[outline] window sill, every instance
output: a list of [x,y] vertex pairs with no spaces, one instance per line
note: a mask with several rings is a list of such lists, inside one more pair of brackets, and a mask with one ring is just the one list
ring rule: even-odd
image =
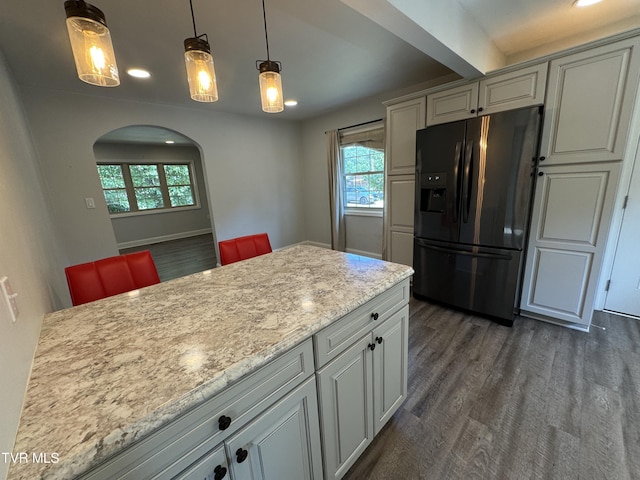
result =
[[383,217],[383,210],[378,208],[379,209],[358,209],[350,208],[344,210],[345,216],[351,216],[374,217]]
[[199,204],[195,205],[182,207],[156,209],[135,211],[133,212],[113,213],[109,214],[110,218],[121,218],[156,214],[175,213],[190,210],[199,209],[201,208]]

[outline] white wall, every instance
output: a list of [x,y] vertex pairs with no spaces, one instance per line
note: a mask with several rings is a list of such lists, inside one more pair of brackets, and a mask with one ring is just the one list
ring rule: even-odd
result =
[[[192,108],[180,108],[166,105],[119,101],[102,97],[78,95],[33,88],[23,90],[25,107],[40,157],[42,171],[48,182],[55,221],[61,232],[61,239],[68,262],[72,264],[117,254],[116,241],[102,193],[95,165],[93,144],[99,137],[115,129],[130,125],[159,125],[178,132],[190,138],[199,146],[207,178],[207,186],[214,232],[219,240],[259,232],[268,232],[274,249],[305,240],[303,217],[302,164],[300,153],[300,130],[297,124],[272,117],[252,117],[218,112],[213,105],[196,105]],[[57,284],[61,295],[70,303],[62,270]],[[97,209],[88,210],[84,202],[85,197],[94,197]]]
[[[57,239],[49,210],[46,194],[26,120],[4,57],[0,51],[0,277],[7,276],[14,290],[18,295],[19,315],[16,323],[12,323],[4,305],[0,305],[0,386],[0,452],[12,451],[27,382],[43,316],[52,309],[52,283],[64,257],[58,249]],[[0,459],[0,478],[5,478],[9,466]]]
[[[303,122],[302,127],[302,147],[304,162],[302,182],[305,201],[305,224],[306,240],[317,244],[330,245],[331,241],[329,202],[328,169],[326,154],[325,131],[347,127],[357,124],[386,117],[386,108],[382,103],[388,96],[371,98],[367,100],[331,113]],[[347,218],[347,249],[368,253],[373,256],[381,256],[382,244],[382,219],[374,217],[358,217],[353,219]],[[367,230],[368,234],[365,238],[357,232],[359,228]]]

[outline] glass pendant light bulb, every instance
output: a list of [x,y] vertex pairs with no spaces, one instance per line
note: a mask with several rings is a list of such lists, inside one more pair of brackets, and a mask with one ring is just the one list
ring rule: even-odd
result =
[[71,0],[65,2],[65,9],[67,16],[66,23],[78,75],[81,80],[92,85],[111,87],[120,85],[119,76],[109,29],[106,24],[104,14],[97,8],[82,1]]
[[196,101],[203,102],[214,102],[218,100],[218,96],[216,79],[214,65],[208,42],[200,38],[189,38],[184,41],[185,49],[185,61],[191,98]]
[[260,64],[259,68],[260,72],[259,76],[259,80],[261,96],[262,110],[268,113],[278,113],[283,111],[284,107],[282,89],[282,85],[279,65],[275,62],[271,61],[265,61]]

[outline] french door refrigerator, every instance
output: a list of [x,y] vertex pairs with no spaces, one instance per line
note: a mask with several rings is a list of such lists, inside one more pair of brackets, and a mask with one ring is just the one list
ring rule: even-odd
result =
[[529,220],[533,181],[538,151],[542,110],[540,106],[497,113],[461,121],[432,126],[418,131],[416,139],[416,185],[414,227],[414,295],[485,315],[507,325],[512,325],[515,314],[519,313],[520,281]]

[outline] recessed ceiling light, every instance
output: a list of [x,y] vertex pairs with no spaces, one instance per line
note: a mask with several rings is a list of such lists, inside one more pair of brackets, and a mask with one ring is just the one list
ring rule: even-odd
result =
[[165,142],[163,143],[168,144],[173,144],[176,142],[173,140],[165,140]]
[[603,0],[575,0],[574,2],[574,6],[581,7],[589,6],[600,2]]
[[130,76],[138,78],[149,78],[151,73],[146,70],[134,68],[132,68],[127,70],[127,72]]
[[288,100],[284,102],[284,106],[285,105],[289,107],[295,106],[299,103],[295,100]]

